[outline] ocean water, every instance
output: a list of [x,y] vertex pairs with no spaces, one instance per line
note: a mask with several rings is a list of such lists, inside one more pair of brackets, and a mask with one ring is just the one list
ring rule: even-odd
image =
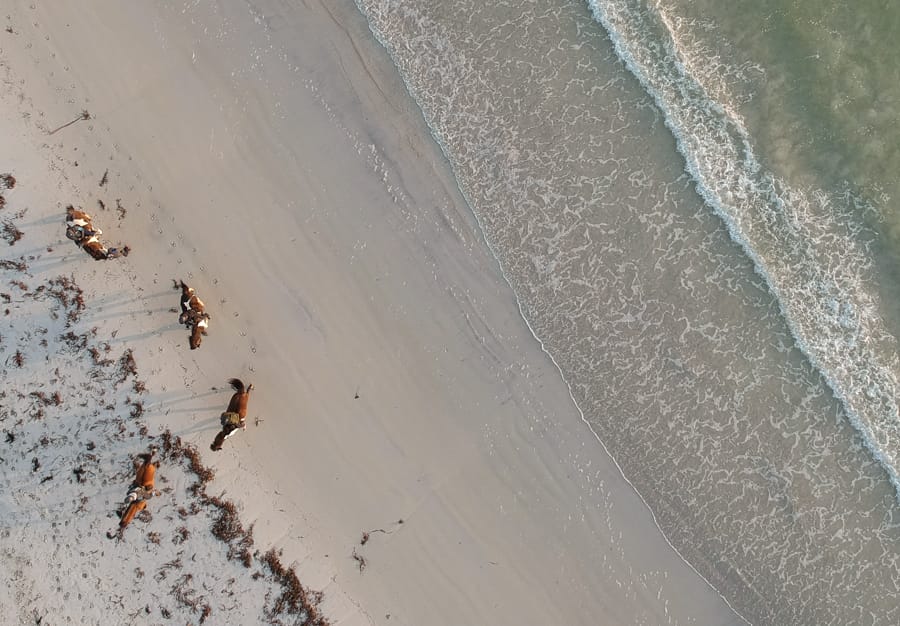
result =
[[523,315],[558,367],[585,419],[647,502],[672,545],[748,620],[757,624],[900,624],[900,417],[897,404],[900,273],[899,177],[900,45],[900,5],[870,0],[827,7],[812,0],[667,0],[515,0],[356,0],[373,33],[388,51],[454,169],[458,182],[518,298]]

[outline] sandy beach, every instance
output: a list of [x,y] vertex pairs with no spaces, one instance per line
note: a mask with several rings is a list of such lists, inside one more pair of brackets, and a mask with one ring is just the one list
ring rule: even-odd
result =
[[[352,2],[14,3],[3,12],[0,36],[0,172],[16,176],[0,214],[22,237],[2,243],[4,308],[0,346],[7,393],[0,400],[4,435],[0,546],[6,562],[0,605],[20,623],[202,623],[302,623],[301,618],[271,612],[281,588],[261,560],[272,548],[311,592],[322,592],[321,615],[331,624],[744,624],[719,595],[669,546],[646,507],[581,418],[557,369],[522,319],[515,299],[454,182],[453,174],[393,67]],[[204,499],[189,488],[195,478],[171,450],[157,472],[164,493],[148,505],[153,519],[133,521],[120,542],[105,538],[130,479],[132,459],[167,432],[198,451],[203,464],[215,472],[204,493],[234,502],[244,530],[252,528],[254,565],[246,568],[208,528],[221,512],[215,505],[188,517],[178,511]],[[109,244],[132,249],[125,258],[95,262],[65,238],[64,207],[70,203],[90,212]],[[246,429],[227,440],[221,452],[210,451],[234,376],[253,384]],[[183,280],[202,298],[212,319],[199,350],[190,350],[172,281]],[[33,294],[60,276],[82,289],[83,311],[67,319],[75,304]],[[36,415],[33,391],[46,394],[46,415]],[[136,371],[122,379],[125,353],[133,355]],[[86,345],[108,355],[109,366],[98,365]],[[195,606],[176,596],[189,583]],[[68,331],[86,337],[84,345],[63,339]]]

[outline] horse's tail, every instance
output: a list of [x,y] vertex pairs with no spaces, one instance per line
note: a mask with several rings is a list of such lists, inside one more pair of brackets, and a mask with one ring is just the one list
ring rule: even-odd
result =
[[216,435],[213,442],[209,448],[213,451],[217,451],[221,450],[226,437],[225,432],[225,428]]
[[[228,381],[232,388],[238,393],[244,393],[245,389],[244,383],[239,379],[233,378]],[[249,391],[249,387],[248,389],[245,390]],[[252,388],[252,385],[249,386]]]

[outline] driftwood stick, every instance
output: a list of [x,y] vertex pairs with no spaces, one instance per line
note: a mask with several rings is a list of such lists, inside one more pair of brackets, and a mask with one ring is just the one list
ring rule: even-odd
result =
[[83,110],[80,116],[64,124],[49,132],[48,134],[52,135],[61,130],[79,121],[91,119],[90,113],[86,110]]

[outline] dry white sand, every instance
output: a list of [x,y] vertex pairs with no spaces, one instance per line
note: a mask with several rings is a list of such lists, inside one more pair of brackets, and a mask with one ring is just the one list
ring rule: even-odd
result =
[[[3,80],[0,167],[19,179],[2,212],[24,235],[2,257],[27,261],[28,270],[3,269],[3,293],[22,275],[31,294],[38,282],[69,274],[84,291],[85,309],[75,327],[115,358],[132,349],[146,393],[138,395],[118,380],[115,363],[91,379],[89,357],[63,351],[64,320],[33,311],[35,297],[22,297],[6,320],[0,347],[8,384],[1,427],[24,438],[62,429],[57,441],[22,452],[4,473],[4,497],[0,504],[8,586],[0,596],[4,613],[27,623],[42,615],[79,622],[121,622],[147,606],[140,619],[163,624],[162,603],[176,621],[199,620],[201,612],[172,597],[187,572],[197,597],[210,604],[212,624],[262,622],[277,588],[225,556],[226,548],[200,527],[204,516],[178,516],[179,507],[190,506],[189,475],[171,463],[160,468],[173,487],[150,506],[152,521],[135,521],[118,544],[103,537],[116,521],[110,510],[125,492],[132,456],[166,428],[196,447],[217,475],[206,491],[235,500],[261,554],[274,547],[307,587],[325,592],[321,611],[335,624],[742,624],[719,596],[668,545],[645,507],[581,419],[555,366],[532,336],[441,155],[388,59],[351,2],[128,3],[109,1],[69,3],[12,2],[2,16],[0,75]],[[63,237],[63,207],[70,202],[93,213],[107,240],[133,248],[126,259],[94,262]],[[229,439],[220,453],[208,450],[229,394],[223,387],[230,376],[254,383],[248,430]],[[197,351],[188,350],[186,330],[176,323],[178,300],[172,278],[192,284],[212,315],[209,335]],[[84,457],[84,431],[96,428],[103,452],[83,486],[62,466],[47,483],[31,466],[33,456],[46,466]],[[37,420],[30,390],[61,387],[65,402]],[[148,436],[122,416],[141,401]],[[183,544],[171,535],[188,522],[196,525]],[[87,110],[91,117],[50,133]],[[22,368],[9,361],[18,349],[27,361]],[[166,567],[181,549],[181,568]],[[63,369],[58,378],[39,359]]]

